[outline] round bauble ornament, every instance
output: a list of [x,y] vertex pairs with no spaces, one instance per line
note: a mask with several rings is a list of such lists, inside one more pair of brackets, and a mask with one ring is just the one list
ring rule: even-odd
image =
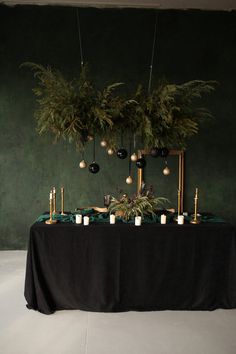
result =
[[103,139],[100,143],[101,147],[106,147],[107,146],[107,142],[104,140]]
[[163,170],[163,174],[166,176],[168,176],[170,174],[170,170],[168,166],[166,166]]
[[100,169],[99,165],[95,162],[94,162],[90,164],[89,167],[89,171],[94,174],[98,173]]
[[128,184],[132,184],[133,182],[133,180],[131,176],[128,176],[126,179],[126,183]]
[[126,158],[128,154],[126,150],[123,148],[119,149],[117,151],[117,157],[121,159],[125,159]]
[[169,153],[169,150],[166,148],[161,148],[160,151],[160,156],[163,157],[167,157]]
[[87,138],[88,141],[93,141],[94,137],[92,135],[88,135]]
[[136,162],[136,166],[141,169],[145,167],[146,166],[146,162],[144,158],[139,158]]
[[150,154],[152,157],[156,157],[160,156],[161,151],[160,150],[159,148],[155,147],[154,147],[150,150]]
[[130,158],[131,158],[131,161],[136,162],[138,158],[137,154],[135,153],[133,153]]
[[84,159],[80,161],[79,166],[82,170],[83,169],[87,167],[87,164]]
[[108,155],[113,155],[114,154],[114,150],[111,148],[110,147],[107,151]]

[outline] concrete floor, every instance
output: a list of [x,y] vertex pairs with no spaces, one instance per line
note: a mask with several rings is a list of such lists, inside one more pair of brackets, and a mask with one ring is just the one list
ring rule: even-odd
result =
[[0,354],[116,354],[236,354],[236,310],[220,310],[209,312],[168,311],[154,312],[132,312],[111,314],[93,313],[78,311],[60,311],[52,315],[48,316],[26,309],[23,294],[26,251],[0,251]]

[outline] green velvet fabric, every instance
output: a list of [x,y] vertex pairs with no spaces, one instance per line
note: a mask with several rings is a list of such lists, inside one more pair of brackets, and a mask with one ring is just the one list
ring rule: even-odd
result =
[[[110,223],[109,213],[99,213],[91,209],[85,209],[77,213],[71,213],[66,215],[62,215],[58,214],[53,215],[53,219],[63,223],[67,222],[71,223],[75,223],[75,214],[87,215],[90,219],[90,223]],[[223,218],[210,214],[205,214],[201,216],[201,222],[206,223],[220,223],[225,222]],[[142,221],[142,223],[160,223],[161,219],[161,213],[154,215],[149,217],[145,216]],[[178,215],[172,213],[165,212],[167,219],[167,223],[174,223],[174,218]],[[43,214],[37,218],[36,222],[44,222],[49,219],[49,214]],[[128,221],[121,217],[116,217],[116,222],[134,223],[134,218]],[[185,216],[185,223],[189,223],[192,218],[191,216]]]

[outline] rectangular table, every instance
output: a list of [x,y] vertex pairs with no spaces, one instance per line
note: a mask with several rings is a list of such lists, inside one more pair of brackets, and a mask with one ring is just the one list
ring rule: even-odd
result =
[[206,223],[198,225],[186,224],[182,226],[174,224],[161,225],[157,224],[144,224],[140,227],[136,227],[132,224],[119,223],[114,225],[104,224],[92,224],[87,227],[70,223],[62,223],[54,225],[47,225],[43,223],[36,223],[31,227],[27,260],[25,287],[25,297],[29,308],[48,314],[60,309],[75,309],[110,312],[133,310],[212,310],[218,308],[236,308],[236,235],[234,227],[226,223]]

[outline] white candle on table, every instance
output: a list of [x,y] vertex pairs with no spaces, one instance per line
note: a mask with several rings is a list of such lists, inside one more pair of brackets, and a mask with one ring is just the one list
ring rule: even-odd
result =
[[76,214],[76,224],[82,224],[82,215],[80,214]]
[[184,216],[182,215],[178,215],[178,223],[179,225],[183,225],[184,223]]
[[141,216],[136,216],[135,219],[135,226],[141,226]]
[[161,224],[166,224],[166,216],[167,215],[163,214],[161,216]]
[[83,220],[83,224],[86,226],[90,225],[89,224],[89,217],[88,216],[84,216]]
[[110,216],[110,224],[115,224],[115,216],[116,215],[112,214]]

